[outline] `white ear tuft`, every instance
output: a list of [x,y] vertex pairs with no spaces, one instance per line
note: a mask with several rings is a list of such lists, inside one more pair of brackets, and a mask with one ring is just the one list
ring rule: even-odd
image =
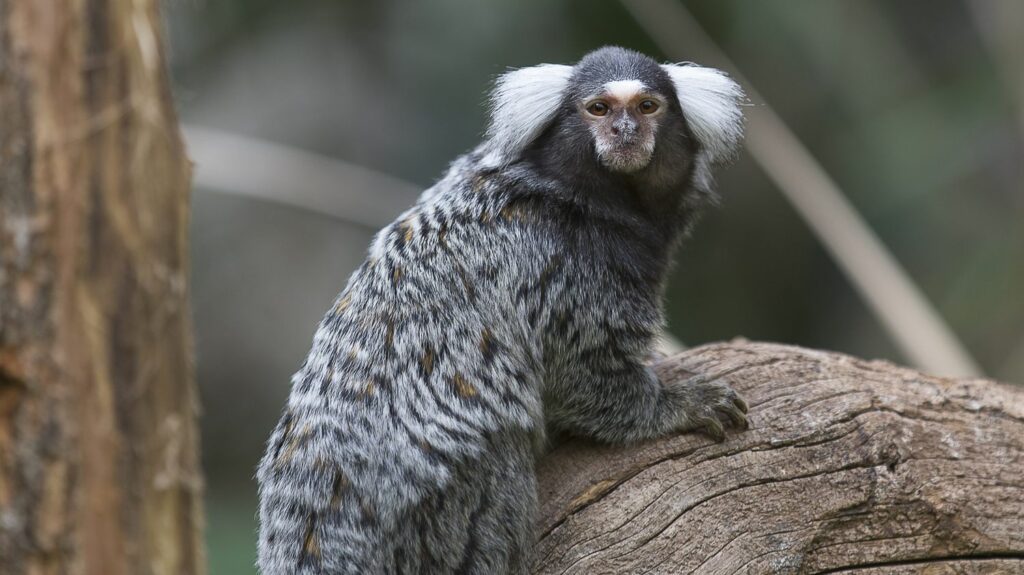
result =
[[572,66],[546,64],[510,71],[499,77],[490,99],[491,118],[487,136],[491,144],[488,159],[500,165],[514,160],[547,126],[554,118],[573,70]]
[[743,117],[739,106],[745,98],[741,87],[720,70],[685,63],[681,64],[667,64],[662,66],[673,82],[681,108],[695,136],[707,152],[709,161],[713,163],[728,158],[735,150],[743,136]]

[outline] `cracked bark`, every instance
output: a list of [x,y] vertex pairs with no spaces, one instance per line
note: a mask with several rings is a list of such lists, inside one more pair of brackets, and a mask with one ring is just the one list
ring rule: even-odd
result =
[[695,372],[727,378],[749,403],[751,430],[731,433],[721,444],[692,433],[627,448],[609,448],[577,441],[561,445],[538,464],[541,504],[534,574],[821,573],[1024,573],[1024,389],[987,381],[936,378],[883,362],[870,362],[838,354],[763,343],[738,342],[699,347],[664,361],[659,367],[669,379]]
[[187,574],[202,573],[201,498],[187,290],[186,240],[190,173],[170,96],[155,0],[0,0],[0,491],[0,574]]

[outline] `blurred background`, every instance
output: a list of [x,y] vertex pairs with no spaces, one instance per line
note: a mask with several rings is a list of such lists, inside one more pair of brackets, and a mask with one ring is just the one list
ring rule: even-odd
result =
[[[930,367],[899,342],[901,325],[920,343],[940,331],[964,369],[1009,382],[1024,383],[1024,3],[1014,0],[801,0],[599,1],[507,0],[349,0],[171,0],[163,5],[170,38],[174,91],[196,170],[192,228],[193,294],[208,501],[209,556],[213,575],[255,573],[255,467],[318,321],[365,252],[372,235],[441,175],[448,162],[477,144],[485,125],[484,95],[497,73],[542,62],[570,63],[597,46],[617,43],[663,60],[734,66],[751,96],[750,113],[780,118],[782,124],[751,122],[748,150],[718,178],[723,206],[710,210],[679,257],[668,291],[669,330],[688,345],[745,336]],[[877,257],[855,262],[861,239],[841,234],[847,217],[827,206],[812,215],[794,207],[793,198],[828,199],[832,182],[863,220]],[[932,324],[908,326],[898,315],[910,297]],[[791,131],[810,154],[786,155]],[[871,261],[898,262],[906,276],[888,273]],[[909,293],[884,280],[909,278]],[[801,186],[800,174],[828,176]],[[880,280],[865,289],[850,278]]]

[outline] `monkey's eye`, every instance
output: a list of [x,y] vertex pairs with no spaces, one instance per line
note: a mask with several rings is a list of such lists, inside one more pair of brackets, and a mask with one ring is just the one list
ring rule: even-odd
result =
[[641,113],[646,114],[651,114],[659,109],[659,104],[652,100],[644,100],[639,104],[638,108]]
[[597,101],[592,103],[586,108],[588,112],[592,115],[597,116],[604,116],[609,112],[609,107],[605,102]]

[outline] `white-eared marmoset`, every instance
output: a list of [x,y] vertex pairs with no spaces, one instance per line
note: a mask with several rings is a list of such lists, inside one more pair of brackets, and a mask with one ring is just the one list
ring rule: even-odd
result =
[[720,71],[693,65],[662,65],[637,52],[608,46],[588,54],[574,66],[543,65],[507,72],[496,81],[486,139],[473,151],[455,160],[444,177],[393,223],[378,233],[367,255],[317,329],[309,355],[294,378],[290,398],[258,470],[260,501],[259,566],[264,574],[522,574],[530,567],[536,499],[534,460],[551,430],[613,443],[629,443],[699,428],[721,438],[724,424],[745,427],[746,404],[723,382],[696,377],[691,381],[664,385],[645,362],[663,323],[661,296],[674,249],[703,205],[713,199],[712,169],[731,155],[742,137],[741,89]]

